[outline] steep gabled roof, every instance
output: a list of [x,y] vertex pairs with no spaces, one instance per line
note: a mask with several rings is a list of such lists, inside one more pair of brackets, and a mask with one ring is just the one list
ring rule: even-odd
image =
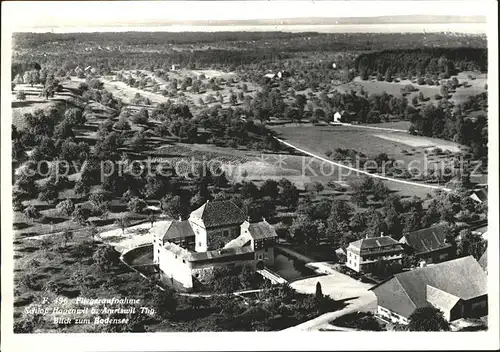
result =
[[426,292],[427,302],[444,311],[448,311],[452,309],[456,305],[460,298],[454,295],[453,295],[429,285],[426,285]]
[[204,261],[208,260],[224,258],[229,257],[236,257],[242,255],[244,255],[255,252],[250,246],[242,246],[244,247],[239,247],[225,248],[211,251],[203,252],[190,252],[190,258],[189,260],[194,262],[199,261]]
[[242,234],[236,238],[230,241],[223,247],[224,249],[231,248],[235,248],[242,247],[248,245],[251,241],[251,237],[249,233],[244,233]]
[[151,235],[155,238],[158,238],[162,239],[164,235],[167,231],[170,226],[171,226],[172,220],[167,220],[165,221],[159,221],[155,222],[153,226],[151,227],[149,231]]
[[474,192],[474,193],[478,198],[482,202],[486,202],[488,199],[488,194],[486,190],[482,188]]
[[377,249],[383,250],[388,249],[392,246],[391,250],[402,250],[402,247],[400,243],[389,236],[379,236],[381,237],[365,238],[361,239],[357,241],[350,243],[349,246],[357,251],[362,254],[367,253],[375,253]]
[[403,287],[396,277],[392,277],[392,278],[378,285],[371,288],[377,296],[377,304],[401,315],[401,316],[408,317],[417,307],[416,305],[406,293]]
[[208,201],[200,207],[192,212],[190,216],[202,219],[206,228],[218,227],[232,225],[240,225],[245,219],[245,213],[230,200],[225,200],[223,201]]
[[[467,257],[461,258],[397,274],[391,278],[371,288],[375,292],[380,305],[408,318],[415,308],[423,307],[428,305],[427,292],[427,286],[431,286],[453,296],[466,300],[485,295],[487,294],[487,279],[486,275],[479,264],[471,255]],[[443,296],[439,298],[435,297],[433,299],[444,301]],[[392,289],[399,286],[403,289]]]
[[172,241],[176,239],[188,237],[195,236],[195,234],[190,224],[187,220],[183,221],[173,220],[168,228],[167,228],[162,237],[163,243],[166,241]]
[[487,272],[487,248],[480,258],[478,262],[481,267],[482,267],[485,272]]
[[251,236],[254,240],[258,240],[268,238],[273,238],[277,237],[276,231],[275,230],[267,221],[263,220],[263,221],[256,223],[250,223],[248,227],[248,230]]
[[[238,260],[237,256],[247,255],[254,252],[252,248],[249,246],[221,249],[211,251],[203,252],[191,252],[186,249],[179,246],[172,242],[165,242],[163,247],[170,252],[179,257],[183,259],[191,262],[216,260],[220,260],[223,258],[227,258],[228,262],[234,259]],[[235,257],[237,258],[230,258]]]
[[432,252],[443,249],[451,247],[452,244],[446,243],[446,237],[445,226],[436,226],[412,232],[404,235],[400,242],[404,242],[415,251],[415,254],[419,254]]

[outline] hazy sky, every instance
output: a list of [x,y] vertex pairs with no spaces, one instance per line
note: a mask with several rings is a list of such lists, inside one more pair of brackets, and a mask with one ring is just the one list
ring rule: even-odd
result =
[[178,20],[263,19],[309,17],[361,17],[372,16],[426,14],[433,15],[458,15],[464,16],[487,15],[488,7],[480,5],[481,1],[463,1],[389,1],[385,2],[373,1],[262,1],[255,2],[237,1],[228,2],[224,1],[215,2],[209,1],[134,1],[118,2],[114,1],[92,2],[88,1],[76,2],[49,1],[45,2],[2,2],[2,10],[15,10],[15,14],[9,14],[11,24],[18,28],[63,26],[110,25],[138,22]]

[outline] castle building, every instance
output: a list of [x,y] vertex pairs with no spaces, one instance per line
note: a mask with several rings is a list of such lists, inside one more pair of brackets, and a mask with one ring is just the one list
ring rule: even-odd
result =
[[252,223],[245,219],[243,211],[230,201],[208,201],[200,207],[192,212],[187,220],[173,220],[165,227],[153,234],[153,260],[158,266],[163,280],[189,291],[194,290],[206,283],[215,267],[249,266],[257,270],[261,270],[269,265],[274,265],[274,247],[277,237],[276,230],[264,219],[259,222]]
[[196,240],[195,252],[205,252],[210,249],[216,249],[217,245],[216,241],[222,237],[229,240],[237,237],[240,232],[240,226],[245,219],[245,215],[242,210],[237,207],[232,201],[208,201],[190,214],[188,221],[194,231]]

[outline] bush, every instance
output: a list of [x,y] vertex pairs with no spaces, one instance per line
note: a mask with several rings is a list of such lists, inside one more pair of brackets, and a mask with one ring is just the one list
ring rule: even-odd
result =
[[108,245],[104,245],[99,247],[94,254],[93,257],[94,262],[99,266],[105,269],[110,267],[119,263],[119,253],[112,247]]
[[141,124],[145,125],[147,124],[149,119],[149,115],[148,110],[143,108],[144,109],[142,109],[132,117],[132,121],[137,124]]
[[370,331],[382,331],[382,328],[379,322],[374,316],[373,314],[369,313],[351,313],[337,319],[333,323],[334,325],[346,327],[355,329],[359,330]]
[[41,217],[41,215],[37,208],[36,209],[33,205],[29,205],[24,209],[23,214],[27,219],[32,220],[32,221]]
[[410,331],[449,331],[449,324],[444,317],[442,311],[434,307],[430,306],[431,307],[426,307],[418,308],[410,315],[409,319],[409,323],[408,327]]
[[438,148],[435,148],[432,150],[434,154],[438,155],[442,155],[443,154],[443,150],[442,149],[437,147]]
[[121,118],[118,122],[115,123],[113,127],[118,130],[130,130],[131,128],[129,122],[125,119]]
[[22,90],[21,90],[17,92],[16,97],[17,100],[24,100],[26,99],[26,95],[24,91]]
[[147,203],[144,200],[137,197],[133,197],[128,203],[128,206],[129,210],[136,213],[140,213],[147,207]]
[[61,202],[57,204],[56,209],[58,212],[60,214],[64,216],[71,216],[75,208],[73,201],[70,199],[66,199],[68,200],[61,201]]

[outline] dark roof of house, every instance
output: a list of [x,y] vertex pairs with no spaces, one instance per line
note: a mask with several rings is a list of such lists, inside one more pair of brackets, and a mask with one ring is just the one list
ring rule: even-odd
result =
[[431,286],[448,294],[466,300],[485,295],[487,294],[487,278],[485,273],[479,264],[472,256],[465,257],[397,274],[385,281],[371,288],[377,296],[378,304],[399,314],[407,318],[411,315],[415,308],[423,307],[428,305],[427,294],[427,286]]
[[488,194],[486,190],[482,188],[474,192],[474,193],[482,202],[487,201],[488,197]]
[[450,311],[457,303],[461,298],[429,285],[426,285],[426,300],[431,304],[439,308],[444,311]]
[[204,252],[192,252],[189,260],[194,262],[199,261],[209,260],[218,258],[238,256],[254,252],[253,248],[249,246],[245,246],[241,247],[224,248],[216,250]]
[[223,248],[223,249],[232,248],[242,247],[248,245],[251,241],[251,235],[248,233],[245,233],[241,234],[236,238],[228,242]]
[[484,225],[486,226],[480,226],[482,227],[472,229],[472,226],[471,228],[472,232],[473,232],[481,234],[486,233],[488,230],[488,225]]
[[211,251],[203,252],[192,252],[175,244],[171,242],[167,242],[164,244],[164,248],[177,256],[190,262],[205,261],[213,259],[225,258],[227,256],[228,260],[234,260],[230,257],[235,257],[255,252],[250,246],[229,248],[225,248]]
[[375,249],[383,250],[385,246],[386,247],[393,246],[392,250],[397,249],[402,251],[402,247],[400,243],[389,236],[379,236],[381,237],[366,238],[350,243],[349,247],[352,247],[361,253],[370,252]]
[[176,239],[188,237],[195,236],[195,234],[188,220],[183,221],[173,220],[170,225],[165,232],[162,238],[164,242],[167,241],[171,241]]
[[485,272],[487,271],[487,249],[480,258],[478,262],[481,267],[482,267]]
[[263,221],[256,223],[250,223],[248,229],[249,232],[251,236],[254,240],[258,240],[268,238],[272,238],[277,237],[277,235],[275,230],[267,221],[263,220]]
[[405,241],[406,244],[414,250],[416,254],[427,253],[451,247],[452,245],[446,242],[446,237],[445,226],[436,226],[432,227],[423,229],[409,233],[404,235],[400,242]]
[[226,226],[229,225],[241,224],[245,219],[245,215],[242,210],[231,201],[229,200],[222,201],[208,201],[200,207],[192,212],[190,216],[201,218],[204,223],[206,228]]

